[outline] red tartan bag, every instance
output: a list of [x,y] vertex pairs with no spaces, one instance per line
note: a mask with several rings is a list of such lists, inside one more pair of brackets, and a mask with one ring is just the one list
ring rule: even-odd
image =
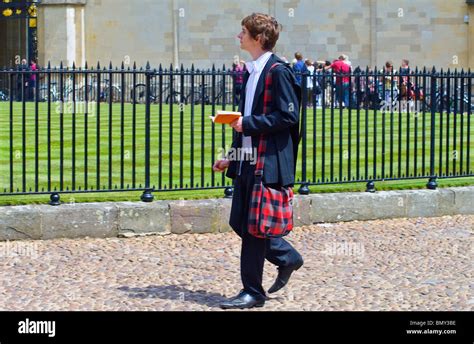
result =
[[[275,188],[264,185],[262,181],[266,147],[266,137],[261,134],[259,143],[257,161],[255,172],[255,181],[252,192],[248,223],[248,230],[250,235],[260,238],[282,237],[288,234],[293,228],[293,191],[291,187],[279,187]],[[271,70],[280,63],[275,63],[270,69],[265,80],[264,105],[264,113],[269,113],[272,100],[271,95],[272,81]]]

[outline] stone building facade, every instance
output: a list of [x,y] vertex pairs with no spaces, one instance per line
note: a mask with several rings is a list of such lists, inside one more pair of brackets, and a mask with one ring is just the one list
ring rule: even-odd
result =
[[89,65],[97,63],[119,65],[123,62],[130,66],[135,60],[138,66],[144,66],[148,60],[152,66],[178,64],[186,66],[209,67],[214,63],[217,67],[230,66],[236,54],[247,60],[248,55],[240,50],[236,36],[239,32],[241,18],[252,12],[265,12],[274,15],[284,27],[275,51],[291,60],[295,51],[301,51],[305,57],[315,60],[332,60],[342,53],[348,54],[354,66],[382,66],[386,60],[392,60],[397,67],[403,57],[409,59],[412,66],[434,66],[448,68],[474,68],[474,2],[470,0],[336,0],[329,1],[315,0],[243,0],[237,1],[201,0],[42,0],[38,14],[38,47],[40,64],[50,61],[54,66],[61,62],[71,65],[74,60],[79,67],[88,61]]

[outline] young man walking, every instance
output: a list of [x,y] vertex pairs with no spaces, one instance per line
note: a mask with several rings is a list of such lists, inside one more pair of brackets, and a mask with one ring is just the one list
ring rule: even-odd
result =
[[[233,160],[217,160],[213,167],[214,171],[224,172],[228,168],[226,175],[234,180],[234,192],[229,224],[242,240],[241,256],[240,260],[243,289],[238,295],[221,304],[224,309],[241,309],[264,306],[266,293],[262,285],[263,268],[265,259],[278,267],[278,274],[274,283],[267,292],[271,293],[278,291],[286,285],[292,273],[303,265],[303,258],[284,238],[271,238],[263,239],[252,236],[248,231],[248,221],[252,190],[255,178],[255,157],[261,134],[265,134],[267,143],[263,173],[263,181],[267,186],[281,187],[289,187],[294,185],[298,142],[299,138],[299,104],[301,92],[291,67],[271,52],[279,38],[280,26],[275,18],[265,14],[253,13],[242,20],[242,31],[238,36],[242,49],[250,53],[252,61],[246,63],[247,71],[244,76],[244,80],[239,108],[243,116],[230,124],[237,133],[232,145],[233,150],[248,152]],[[272,88],[272,100],[269,113],[263,114],[265,82],[267,74],[271,68]]]

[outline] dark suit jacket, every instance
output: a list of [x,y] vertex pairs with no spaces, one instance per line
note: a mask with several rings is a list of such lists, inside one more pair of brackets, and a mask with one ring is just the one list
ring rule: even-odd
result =
[[[251,116],[244,116],[242,124],[245,136],[252,136],[252,143],[254,148],[258,148],[260,134],[266,134],[267,144],[264,169],[263,182],[267,184],[278,184],[284,186],[294,185],[295,179],[296,162],[299,139],[299,110],[301,91],[291,67],[273,54],[265,66],[259,78],[255,93]],[[272,104],[270,113],[263,115],[263,96],[266,76],[271,66],[277,62],[282,64],[272,69]],[[241,93],[241,98],[239,106],[239,111],[244,114],[246,87],[249,76],[248,71],[244,76],[244,82]],[[239,172],[240,161],[231,161],[226,176],[234,179]],[[234,138],[232,148],[236,149],[242,147],[242,134],[238,133]]]

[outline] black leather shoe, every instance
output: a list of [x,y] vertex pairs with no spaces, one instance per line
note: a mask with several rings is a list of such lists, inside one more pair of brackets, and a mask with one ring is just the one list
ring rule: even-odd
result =
[[278,270],[279,270],[278,275],[274,283],[270,288],[268,291],[269,293],[273,293],[279,290],[285,286],[288,282],[292,273],[300,268],[303,264],[303,260],[299,261],[296,265],[284,267],[279,267]]
[[258,298],[251,295],[245,292],[241,292],[238,296],[227,301],[221,303],[220,306],[223,309],[246,309],[256,307],[263,307],[265,302],[265,298]]
[[241,289],[239,293],[236,295],[230,298],[229,300],[233,300],[239,298],[245,294],[247,293],[243,290],[245,289]]

